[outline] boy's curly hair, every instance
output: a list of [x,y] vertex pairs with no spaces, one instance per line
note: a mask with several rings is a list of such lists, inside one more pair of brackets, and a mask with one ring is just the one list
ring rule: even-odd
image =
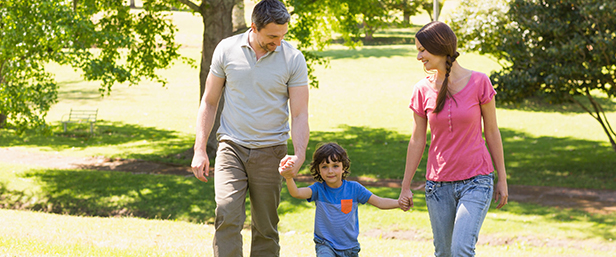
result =
[[330,163],[330,161],[337,162],[341,162],[343,166],[344,171],[342,175],[342,179],[345,179],[350,173],[349,169],[350,167],[350,160],[348,157],[346,150],[339,145],[335,143],[331,142],[320,145],[313,155],[313,159],[310,165],[310,170],[311,174],[316,181],[320,182],[324,181],[320,174],[320,166],[323,162]]

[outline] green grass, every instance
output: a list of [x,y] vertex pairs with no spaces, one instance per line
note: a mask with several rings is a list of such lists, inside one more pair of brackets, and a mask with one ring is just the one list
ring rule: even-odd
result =
[[[82,170],[61,170],[34,168],[28,166],[2,164],[0,171],[0,205],[6,208],[26,209],[31,211],[0,210],[0,253],[48,254],[67,256],[189,256],[203,254],[211,256],[210,242],[213,236],[213,183],[202,183],[189,176],[153,175]],[[616,236],[616,218],[612,215],[593,214],[580,211],[512,202],[501,210],[491,209],[483,226],[477,256],[532,256],[539,253],[556,256],[560,253],[577,253],[583,256],[608,256],[602,249],[616,249],[612,241]],[[388,252],[393,256],[428,256],[431,249],[431,232],[423,192],[417,190],[414,209],[409,212],[394,210],[383,211],[369,205],[359,206],[362,250],[365,256],[381,256]],[[295,256],[292,251],[299,247],[311,257],[313,245],[311,241],[314,215],[314,205],[291,197],[284,188],[279,212],[281,216],[280,229],[284,256]],[[383,197],[396,198],[400,189],[370,186],[371,191]],[[249,245],[249,232],[245,231],[244,245]],[[556,242],[553,246],[547,242]]]
[[[201,183],[191,176],[152,175],[84,170],[62,170],[0,163],[0,206],[8,210],[0,209],[0,255],[23,256],[210,256],[214,214],[213,183]],[[118,158],[132,158],[188,165],[190,160],[175,157],[192,147],[198,103],[198,71],[180,63],[160,73],[171,82],[165,89],[147,80],[136,86],[116,85],[110,95],[101,98],[96,82],[85,82],[71,68],[49,65],[60,85],[59,103],[53,106],[47,117],[53,128],[53,136],[32,135],[18,136],[10,130],[0,130],[0,146],[21,148],[30,151],[52,152],[69,156],[104,156]],[[331,59],[330,68],[316,67],[321,87],[310,90],[310,115],[311,137],[307,154],[309,159],[318,142],[336,141],[346,148],[350,154],[352,176],[379,178],[402,178],[412,114],[408,106],[413,84],[425,75],[413,45],[405,41],[396,45],[368,45],[353,50],[334,45],[321,54]],[[503,139],[509,183],[513,185],[535,185],[616,190],[615,155],[598,123],[574,105],[548,105],[530,101],[518,106],[498,106],[497,113]],[[615,250],[616,224],[615,216],[511,202],[501,210],[491,209],[483,226],[477,256],[608,256]],[[415,207],[410,213],[397,210],[382,211],[370,206],[360,206],[362,256],[429,256],[433,250],[428,217],[422,191],[416,191]],[[315,205],[291,197],[284,188],[280,212],[282,256],[313,256],[312,230]],[[181,49],[185,56],[198,59],[201,38],[200,19],[189,13],[174,13],[174,17],[181,26],[177,38],[189,47]],[[68,133],[62,132],[60,119],[71,108],[99,108],[99,121],[94,136],[88,136],[88,126],[71,125]],[[462,66],[487,73],[500,67],[493,60],[473,54],[464,54],[459,59]],[[408,38],[414,28],[406,30],[390,30],[376,35],[382,37]],[[600,98],[610,121],[616,122],[615,101]],[[400,190],[392,188],[369,188],[380,196],[396,198]],[[425,174],[425,155],[414,180],[422,180]],[[244,231],[244,252],[248,254],[249,232]]]

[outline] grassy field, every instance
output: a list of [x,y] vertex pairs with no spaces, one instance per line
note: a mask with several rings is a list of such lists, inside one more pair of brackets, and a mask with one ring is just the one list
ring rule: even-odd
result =
[[[61,170],[2,164],[0,171],[0,205],[7,209],[0,211],[0,255],[25,256],[211,256],[211,242],[213,235],[213,183],[202,183],[190,176],[154,175],[82,170]],[[616,217],[610,215],[512,202],[501,210],[491,209],[483,226],[477,251],[478,256],[609,256],[616,248],[613,240],[616,236]],[[432,250],[430,226],[423,192],[416,190],[415,207],[410,213],[397,210],[383,211],[368,205],[360,206],[360,217],[362,256],[429,256]],[[282,256],[313,256],[312,232],[315,206],[304,201],[291,198],[285,188],[282,193],[282,202],[279,208]],[[383,197],[396,198],[400,189],[382,187],[369,187],[371,191]],[[248,248],[250,231],[244,231],[244,245]],[[21,209],[30,211],[10,210]]]
[[[138,174],[84,170],[64,170],[0,163],[0,236],[0,256],[211,256],[212,225],[214,209],[213,183],[202,183],[191,177]],[[75,156],[100,156],[130,158],[187,164],[188,160],[174,158],[192,146],[198,100],[198,71],[182,63],[160,73],[171,82],[166,88],[146,81],[137,86],[116,85],[109,96],[101,97],[96,82],[85,82],[70,68],[50,65],[60,84],[60,100],[49,113],[48,120],[54,127],[54,135],[50,137],[36,135],[16,136],[9,130],[0,130],[0,146]],[[413,84],[425,75],[412,44],[395,45],[368,45],[353,50],[334,45],[321,54],[331,59],[330,68],[318,67],[316,72],[321,82],[319,89],[310,89],[310,112],[311,138],[308,151],[309,156],[318,142],[337,141],[350,152],[352,175],[379,178],[401,178],[410,130],[411,114],[408,104]],[[616,190],[616,159],[598,123],[573,105],[547,105],[528,102],[516,107],[498,105],[497,114],[503,136],[509,184],[555,186]],[[491,209],[483,226],[477,256],[608,256],[616,250],[616,218],[609,215],[512,202],[501,210]],[[371,206],[360,206],[362,256],[429,256],[433,250],[427,213],[420,189],[416,194],[416,208],[407,213],[397,210],[381,211]],[[313,256],[312,232],[314,205],[292,198],[283,190],[280,230],[283,256]],[[189,13],[174,13],[173,17],[180,27],[178,38],[186,47],[181,50],[185,56],[199,60],[201,35],[200,19]],[[101,122],[97,123],[95,137],[87,136],[87,126],[71,126],[69,133],[63,133],[59,120],[72,108],[98,108]],[[465,53],[458,60],[465,67],[487,73],[500,67],[490,58]],[[397,197],[399,188],[369,188],[380,196]],[[609,120],[616,122],[616,102],[604,100]],[[411,37],[413,29],[387,31],[381,36]],[[422,180],[425,173],[425,158],[415,179]],[[249,245],[249,232],[245,231],[244,246]],[[423,15],[412,21],[424,20]]]

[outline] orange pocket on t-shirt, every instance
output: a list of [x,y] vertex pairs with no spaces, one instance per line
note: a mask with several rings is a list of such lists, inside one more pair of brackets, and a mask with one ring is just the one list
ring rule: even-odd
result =
[[351,199],[344,199],[342,200],[341,201],[341,211],[346,214],[350,213],[352,210],[353,204],[353,200]]

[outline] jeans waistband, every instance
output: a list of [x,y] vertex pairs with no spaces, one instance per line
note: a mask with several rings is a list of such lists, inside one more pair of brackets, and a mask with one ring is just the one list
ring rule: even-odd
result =
[[482,175],[478,175],[467,179],[454,181],[430,181],[436,184],[442,185],[445,184],[449,184],[460,183],[464,184],[468,183],[472,181],[476,178],[480,176],[489,176],[493,177],[493,173],[489,173],[491,174]]

